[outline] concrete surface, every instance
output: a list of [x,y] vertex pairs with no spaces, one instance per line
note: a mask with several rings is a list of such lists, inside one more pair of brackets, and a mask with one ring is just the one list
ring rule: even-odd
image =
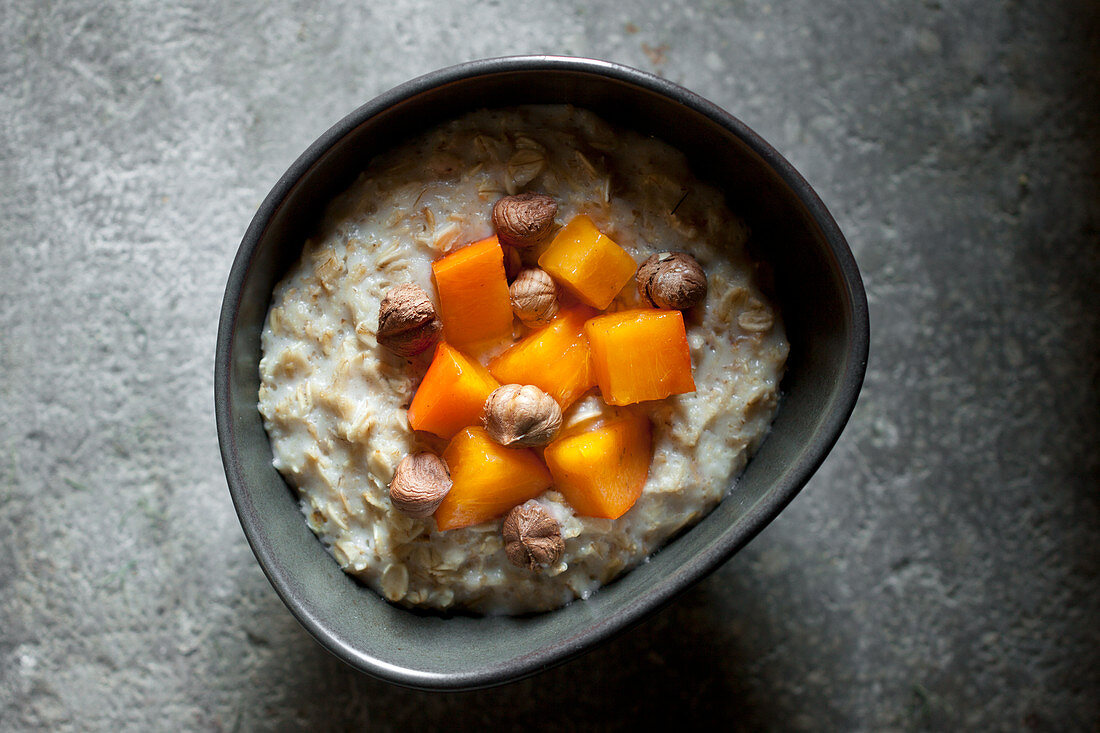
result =
[[[1100,20],[1094,1],[879,0],[480,3],[192,2],[0,2],[0,730],[407,730],[478,727],[634,730],[646,722],[779,730],[1096,730],[1100,723],[1100,311],[1096,294],[1100,278]],[[817,188],[848,236],[866,277],[873,324],[872,356],[862,399],[838,447],[799,499],[747,549],[662,614],[583,659],[512,686],[476,693],[431,695],[393,688],[342,667],[302,631],[271,590],[247,548],[223,482],[212,413],[212,359],[219,301],[232,256],[251,215],[279,174],[312,139],[354,106],[417,74],[465,59],[524,52],[594,55],[655,71],[731,109],[781,149]]]

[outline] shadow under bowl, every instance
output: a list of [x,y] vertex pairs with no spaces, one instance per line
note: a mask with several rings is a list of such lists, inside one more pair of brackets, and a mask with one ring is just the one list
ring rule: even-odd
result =
[[[739,120],[691,92],[655,76],[620,65],[588,59],[534,56],[476,61],[434,72],[395,88],[352,112],[313,143],[279,180],[257,212],[239,248],[226,288],[217,340],[215,390],[218,433],[228,485],[247,539],[273,587],[303,626],[337,657],[368,674],[402,685],[426,689],[473,689],[522,678],[578,655],[642,620],[719,566],[779,514],[810,478],[840,435],[858,397],[866,365],[869,330],[866,298],[855,261],[838,227],[814,191],[784,158]],[[774,293],[791,345],[780,408],[770,433],[730,494],[715,510],[644,563],[587,599],[548,613],[521,617],[441,616],[396,608],[343,572],[306,525],[294,495],[272,464],[272,451],[258,411],[260,335],[274,286],[300,255],[304,241],[315,230],[326,205],[353,182],[374,155],[441,122],[480,108],[562,102],[586,108],[613,122],[659,138],[684,152],[696,176],[723,191],[731,208],[753,228],[753,254],[772,266]]]

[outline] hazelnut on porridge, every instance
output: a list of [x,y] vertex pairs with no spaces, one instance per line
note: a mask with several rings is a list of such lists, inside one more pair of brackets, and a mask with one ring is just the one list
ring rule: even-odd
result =
[[373,159],[359,180],[333,202],[298,262],[276,287],[262,334],[259,404],[278,469],[298,494],[306,521],[342,568],[396,604],[500,614],[544,611],[592,594],[714,509],[764,437],[774,416],[788,347],[780,316],[760,287],[760,266],[747,255],[748,228],[729,209],[720,192],[693,177],[682,154],[660,141],[610,125],[587,111],[565,106],[531,106],[474,112],[432,130]]

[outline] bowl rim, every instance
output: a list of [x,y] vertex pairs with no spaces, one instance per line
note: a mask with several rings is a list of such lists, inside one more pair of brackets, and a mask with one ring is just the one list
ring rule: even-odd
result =
[[[802,489],[836,443],[855,406],[866,370],[870,337],[868,307],[863,283],[853,255],[835,220],[811,186],[782,155],[742,121],[710,101],[664,78],[624,65],[599,59],[548,55],[524,55],[473,60],[429,72],[390,89],[352,111],[319,136],[283,173],[261,204],[248,227],[231,266],[221,308],[216,345],[214,382],[215,414],[223,466],[234,507],[249,544],[269,582],[296,619],[328,651],[351,666],[374,677],[408,687],[436,690],[464,690],[488,687],[524,678],[573,658],[628,629],[665,606],[736,553],[776,517]],[[602,618],[583,634],[500,663],[454,673],[441,673],[403,667],[355,649],[335,636],[286,585],[285,571],[271,547],[259,537],[259,520],[241,467],[230,391],[234,334],[244,285],[255,251],[273,217],[300,179],[339,141],[363,123],[392,106],[433,89],[470,78],[518,72],[573,72],[602,76],[664,96],[700,114],[737,137],[765,162],[799,198],[823,236],[839,269],[851,320],[851,333],[843,375],[838,384],[835,405],[790,470],[788,484],[766,494],[741,518],[740,531],[725,530],[708,549],[658,582],[651,593]]]

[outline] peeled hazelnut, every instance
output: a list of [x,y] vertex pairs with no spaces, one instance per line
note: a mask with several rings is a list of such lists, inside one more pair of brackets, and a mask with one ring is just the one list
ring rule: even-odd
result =
[[562,538],[559,523],[538,503],[532,500],[512,509],[505,517],[502,528],[502,534],[505,545],[505,551],[510,562],[519,567],[534,570],[541,566],[556,563],[564,553],[564,542]]
[[482,421],[485,428],[492,439],[501,445],[538,446],[548,444],[556,435],[562,423],[561,409],[554,398],[535,386],[529,385],[509,384],[496,389],[486,399]]
[[405,284],[392,288],[380,302],[377,342],[400,356],[412,356],[426,350],[438,341],[442,330],[442,324],[427,293],[417,285]]
[[447,466],[442,459],[432,453],[419,453],[406,456],[399,462],[389,488],[391,501],[398,510],[411,517],[425,518],[433,514],[452,487],[452,481]]
[[540,268],[529,268],[521,270],[509,288],[511,304],[514,312],[525,325],[532,327],[548,324],[558,314],[557,288],[551,276]]
[[520,248],[525,248],[540,243],[551,231],[557,211],[557,206],[554,200],[547,195],[535,193],[523,193],[518,195],[506,196],[497,201],[492,210],[492,222],[501,243]]
[[651,256],[641,264],[636,274],[637,289],[642,298],[653,307],[683,310],[690,308],[703,300],[707,292],[707,281],[705,273],[698,263],[692,256],[682,252],[663,252]]

